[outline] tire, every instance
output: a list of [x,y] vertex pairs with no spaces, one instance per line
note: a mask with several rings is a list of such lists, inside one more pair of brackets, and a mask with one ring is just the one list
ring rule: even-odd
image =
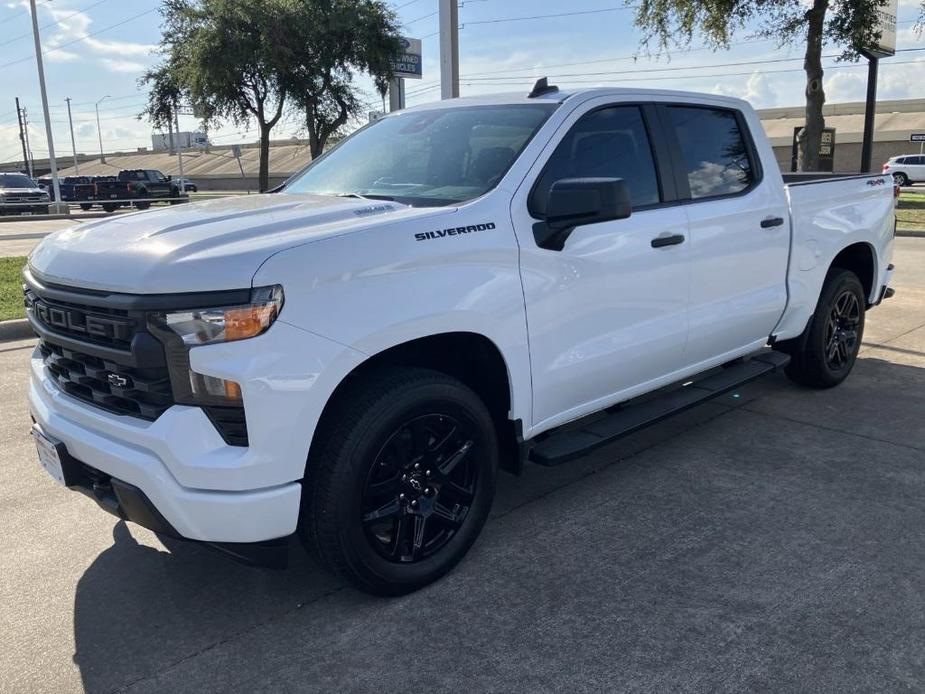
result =
[[378,595],[399,595],[412,592],[442,577],[462,559],[481,531],[493,500],[498,464],[498,444],[491,415],[477,395],[458,380],[437,372],[420,369],[394,368],[348,386],[312,447],[298,533],[308,549],[317,553],[325,564],[360,590]]
[[88,203],[80,203],[80,209],[84,211],[88,211],[92,208],[92,204]]
[[816,310],[803,335],[793,340],[781,343],[774,348],[791,354],[791,362],[786,368],[787,375],[795,382],[812,388],[829,388],[840,384],[853,369],[862,340],[865,321],[866,298],[862,283],[852,271],[832,267],[825,281]]
[[118,208],[118,204],[114,203],[102,203],[101,206],[104,211],[108,213],[112,213]]
[[905,187],[910,185],[910,181],[908,177],[905,173],[901,172],[893,173],[893,178],[895,183],[901,187]]
[[194,185],[187,187],[187,191],[190,192],[196,193],[198,192],[198,188]]

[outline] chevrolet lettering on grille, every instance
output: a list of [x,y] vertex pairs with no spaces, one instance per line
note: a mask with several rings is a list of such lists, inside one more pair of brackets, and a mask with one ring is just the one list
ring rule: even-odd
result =
[[68,332],[81,333],[96,337],[128,341],[132,338],[133,325],[131,321],[105,316],[90,314],[78,309],[54,306],[49,305],[40,300],[33,300],[32,308],[37,318],[43,323],[53,328],[57,328]]

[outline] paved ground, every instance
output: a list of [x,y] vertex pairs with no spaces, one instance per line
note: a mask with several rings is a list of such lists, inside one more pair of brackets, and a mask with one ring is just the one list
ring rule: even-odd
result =
[[921,692],[925,687],[925,425],[925,240],[899,239],[895,298],[870,314],[864,354],[850,380],[836,390],[813,393],[775,376],[560,469],[529,468],[523,479],[503,478],[494,515],[468,558],[449,577],[417,594],[394,600],[374,599],[346,588],[301,553],[287,572],[247,569],[203,548],[161,543],[149,532],[113,521],[86,499],[58,488],[36,464],[23,397],[29,343],[0,344],[0,577],[0,692],[454,691],[739,692]]

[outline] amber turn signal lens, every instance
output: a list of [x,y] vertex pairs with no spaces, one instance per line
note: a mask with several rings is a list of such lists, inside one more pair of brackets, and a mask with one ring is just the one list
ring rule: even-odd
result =
[[231,308],[225,311],[224,337],[229,341],[252,337],[261,334],[276,318],[276,306],[272,304]]

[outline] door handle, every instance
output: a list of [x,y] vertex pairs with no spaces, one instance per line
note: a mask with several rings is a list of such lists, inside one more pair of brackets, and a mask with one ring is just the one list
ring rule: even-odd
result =
[[766,229],[784,225],[784,219],[781,217],[769,217],[761,221],[761,228]]
[[685,241],[685,236],[680,234],[672,234],[674,235],[659,236],[651,240],[651,246],[654,248],[659,248],[681,244]]

